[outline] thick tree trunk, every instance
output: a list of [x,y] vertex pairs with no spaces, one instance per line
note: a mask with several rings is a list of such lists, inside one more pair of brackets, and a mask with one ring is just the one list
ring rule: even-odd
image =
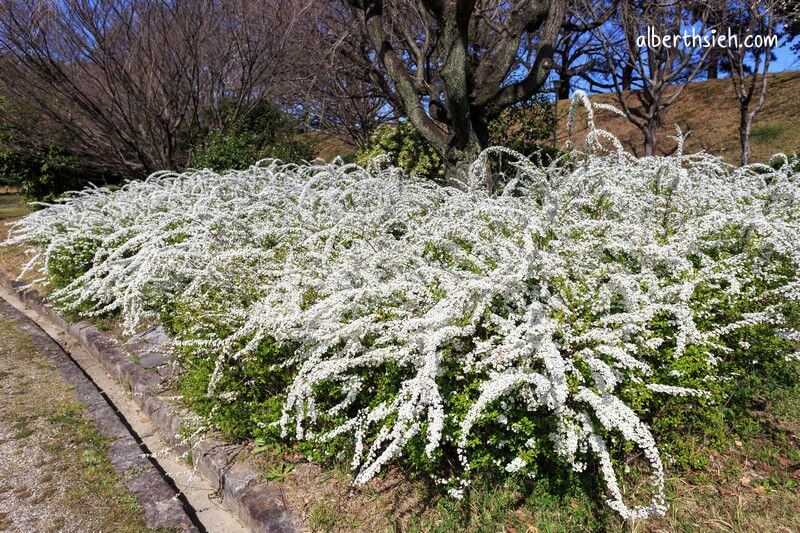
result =
[[[471,107],[469,115],[469,120],[461,123],[461,130],[456,130],[456,125],[451,126],[454,130],[451,134],[451,139],[445,152],[441,154],[446,166],[445,180],[450,184],[468,183],[468,173],[470,167],[480,154],[489,144],[488,120],[483,109],[478,107]],[[494,185],[487,182],[488,187]]]
[[[467,146],[461,147],[452,147],[442,156],[446,166],[445,173],[445,180],[448,184],[455,185],[469,182],[469,170],[473,162],[478,158],[480,154],[488,145],[488,139],[482,142],[478,138],[478,136],[473,133],[471,142]],[[490,187],[494,184],[487,182],[486,185]]]
[[[471,166],[480,154],[480,149],[468,149],[466,150],[454,150],[449,153],[446,159],[445,178],[446,184],[459,187],[463,184],[469,183],[469,171]],[[490,186],[494,184],[486,182],[486,185]]]
[[[391,79],[393,87],[389,91],[411,123],[441,156],[447,168],[446,179],[453,184],[468,182],[468,169],[489,142],[488,121],[507,107],[526,100],[542,89],[553,67],[553,56],[556,40],[565,23],[567,0],[548,0],[544,2],[533,2],[535,9],[509,9],[509,16],[514,13],[497,48],[497,52],[488,63],[475,62],[472,53],[471,23],[476,15],[476,0],[456,0],[445,2],[421,2],[418,7],[436,22],[424,30],[431,33],[445,59],[441,64],[423,57],[409,58],[401,48],[395,49],[392,37],[384,23],[384,2],[377,0],[350,0],[351,6],[363,12],[366,34],[376,54],[375,58]],[[509,84],[502,83],[516,64],[522,35],[540,29],[536,56],[526,75],[519,80]],[[435,80],[420,84],[417,75],[422,68],[429,68]],[[413,68],[408,64],[416,59],[417,65]],[[430,90],[436,88],[435,96]]]

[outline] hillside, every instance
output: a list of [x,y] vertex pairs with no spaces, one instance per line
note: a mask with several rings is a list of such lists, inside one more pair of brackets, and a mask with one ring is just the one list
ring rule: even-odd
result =
[[[729,78],[694,83],[688,86],[677,102],[668,109],[658,135],[660,154],[671,153],[675,147],[674,137],[676,124],[684,133],[692,131],[684,147],[688,153],[704,150],[710,153],[723,156],[729,163],[738,164],[740,149],[738,139],[738,105]],[[774,154],[780,152],[793,153],[800,150],[800,71],[771,74],[765,106],[754,120],[751,137],[752,161],[766,161]],[[638,155],[642,155],[643,135],[632,123],[610,112],[600,110],[596,115],[596,124],[617,136],[625,147]],[[332,135],[315,133],[312,138],[317,144],[317,156],[328,162],[338,155],[345,157],[352,156],[356,149]],[[569,100],[559,100],[556,108],[559,124],[556,142],[559,148],[567,141],[566,120],[570,104]],[[573,142],[581,143],[586,135],[585,112],[578,114],[572,137]],[[612,104],[619,107],[613,94],[599,94],[591,97],[592,101]]]
[[[668,137],[674,135],[676,124],[685,132],[692,131],[684,149],[689,153],[703,150],[724,157],[729,163],[738,163],[739,157],[738,126],[738,102],[733,93],[730,79],[721,79],[695,83],[688,86],[677,102],[667,110],[659,135],[658,153],[663,154],[674,150],[676,142]],[[791,153],[800,150],[800,71],[770,74],[767,98],[764,107],[754,120],[751,139],[752,161],[767,161],[772,154],[779,152]],[[623,118],[607,111],[601,111],[596,114],[596,123],[618,137],[626,148],[638,154],[642,154],[643,135],[635,126]],[[560,100],[557,106],[559,121],[557,145],[562,146],[567,139],[566,120],[570,101]],[[578,115],[573,133],[573,142],[582,142],[586,133],[585,112]],[[609,93],[592,96],[592,101],[616,105],[615,97]]]

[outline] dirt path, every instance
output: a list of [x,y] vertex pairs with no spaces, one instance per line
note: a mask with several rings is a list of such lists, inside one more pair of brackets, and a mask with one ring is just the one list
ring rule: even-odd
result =
[[57,370],[51,358],[35,345],[25,324],[7,304],[0,300],[0,395],[4,399],[0,403],[0,530],[51,530],[74,531],[102,530],[133,531],[145,530],[143,511],[136,499],[124,486],[123,481],[107,455],[109,440],[99,432],[86,415],[86,407],[77,401],[76,396]]
[[[149,461],[159,472],[163,480],[146,479],[144,488],[141,482],[134,480],[132,486],[139,500],[145,499],[145,517],[149,526],[153,521],[153,514],[158,514],[161,529],[165,525],[170,529],[187,529],[185,510],[191,515],[192,524],[188,524],[188,529],[197,529],[215,532],[238,533],[248,530],[221,502],[218,493],[219,488],[213,485],[197,472],[169,446],[164,438],[149,419],[136,405],[129,392],[107,373],[91,355],[62,330],[22,303],[15,295],[0,286],[0,324],[6,324],[8,312],[17,312],[17,320],[27,321],[29,327],[35,328],[35,340],[49,342],[71,362],[71,371],[80,372],[93,388],[98,388],[115,411],[114,415],[126,425],[124,442],[114,441],[112,452],[116,453],[121,444],[127,454],[121,458],[111,457],[117,467],[121,461],[126,469],[133,460],[139,463]],[[137,457],[133,459],[127,451],[131,444],[131,436],[137,439],[136,446]],[[168,482],[173,490],[169,502],[164,497],[164,479]],[[149,453],[149,459],[142,459],[140,447]],[[2,348],[4,341],[0,335],[0,352],[5,352]],[[35,378],[47,384],[47,378]],[[97,416],[92,406],[91,418]],[[126,477],[126,483],[130,488],[131,480]],[[182,515],[182,521],[172,515]],[[106,426],[106,422],[100,421],[100,426]],[[0,521],[0,531],[5,529]],[[10,357],[1,355],[4,360]]]

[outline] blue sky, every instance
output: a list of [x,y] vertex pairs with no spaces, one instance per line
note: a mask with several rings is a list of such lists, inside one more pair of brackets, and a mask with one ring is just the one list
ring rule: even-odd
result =
[[797,52],[791,50],[790,46],[783,45],[774,52],[777,58],[770,66],[770,70],[773,72],[792,70],[800,70],[800,57]]
[[[792,44],[784,43],[773,51],[776,58],[771,62],[769,72],[774,73],[788,71],[800,71],[800,52],[792,50]],[[586,84],[582,80],[576,79],[572,82],[576,84],[576,88],[587,88]],[[609,91],[611,89],[594,89],[591,93],[601,93]],[[800,45],[800,37],[794,41],[794,46]],[[720,72],[720,77],[727,77],[727,74]],[[701,76],[700,80],[704,79]]]

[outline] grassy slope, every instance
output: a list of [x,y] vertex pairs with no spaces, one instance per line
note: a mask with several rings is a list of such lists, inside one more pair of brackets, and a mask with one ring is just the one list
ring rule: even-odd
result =
[[[738,101],[734,96],[731,82],[728,78],[695,83],[688,86],[675,104],[668,109],[659,132],[659,153],[665,153],[674,149],[676,143],[669,137],[675,134],[675,125],[680,126],[684,132],[692,132],[686,144],[686,151],[690,153],[702,150],[722,156],[730,163],[738,163],[739,158],[738,125]],[[792,153],[800,149],[800,71],[769,75],[766,104],[754,120],[751,138],[752,160],[764,162],[773,154],[779,152]],[[618,137],[625,147],[641,155],[643,139],[641,132],[628,121],[607,111],[599,111],[596,116],[596,123]],[[557,143],[560,147],[567,140],[566,123],[569,102],[561,99],[558,103],[559,128]],[[576,127],[572,139],[581,143],[585,135],[585,114],[581,114],[576,121]],[[612,94],[603,94],[592,97],[593,101],[619,106]],[[635,96],[627,95],[631,102],[635,102]]]
[[312,141],[316,143],[316,156],[326,161],[330,161],[339,156],[346,158],[352,156],[358,150],[337,137],[319,132],[310,134]]

